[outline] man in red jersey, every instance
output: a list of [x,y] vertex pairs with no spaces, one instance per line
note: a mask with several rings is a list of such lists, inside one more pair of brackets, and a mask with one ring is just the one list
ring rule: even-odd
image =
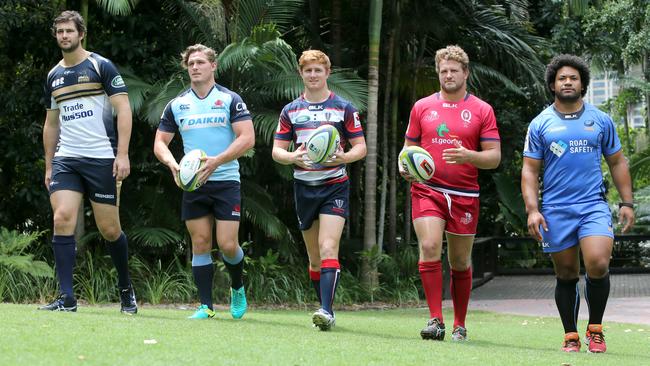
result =
[[454,325],[451,340],[464,341],[467,337],[465,320],[472,285],[471,254],[479,213],[479,202],[478,169],[495,169],[501,160],[500,141],[495,115],[491,106],[467,91],[467,81],[469,74],[469,59],[464,50],[457,46],[448,46],[436,52],[435,63],[441,88],[439,92],[417,101],[411,111],[409,124],[405,136],[405,146],[419,145],[430,153],[436,165],[435,175],[426,182],[416,182],[400,164],[399,171],[404,178],[413,182],[411,189],[413,225],[419,242],[419,270],[430,313],[430,320],[420,334],[423,339],[443,340],[445,333],[442,311],[442,284],[443,280],[441,258],[443,234],[445,231],[448,245],[448,257],[451,269],[451,292],[454,310]]

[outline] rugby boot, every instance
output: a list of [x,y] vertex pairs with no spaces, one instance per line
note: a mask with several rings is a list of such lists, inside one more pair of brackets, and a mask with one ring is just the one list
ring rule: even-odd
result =
[[588,353],[602,353],[606,352],[606,344],[605,342],[601,324],[589,324],[587,330],[586,335],[585,342],[588,346]]
[[570,353],[575,352],[579,352],[580,350],[581,344],[580,342],[578,333],[574,332],[570,332],[565,334],[562,348],[562,351]]
[[465,327],[461,326],[455,326],[452,332],[452,341],[462,342],[467,340],[467,331]]
[[128,287],[119,289],[120,295],[121,309],[121,313],[130,315],[137,314],[137,304],[135,294],[132,285]]
[[46,305],[39,307],[38,310],[56,311],[75,312],[77,311],[77,303],[76,299],[72,296],[62,293],[55,299],[50,303]]
[[437,340],[441,341],[444,340],[445,332],[445,325],[437,318],[431,318],[428,322],[426,327],[421,330],[420,334],[422,339],[429,340]]
[[212,310],[206,305],[205,304],[201,304],[197,309],[193,315],[188,317],[188,319],[207,319],[215,317],[216,313]]
[[230,313],[234,319],[241,319],[246,312],[247,308],[247,304],[244,286],[236,290],[231,288],[231,294]]
[[331,314],[327,311],[321,308],[314,312],[312,316],[313,325],[318,328],[322,331],[328,331],[335,326],[336,321],[335,316]]

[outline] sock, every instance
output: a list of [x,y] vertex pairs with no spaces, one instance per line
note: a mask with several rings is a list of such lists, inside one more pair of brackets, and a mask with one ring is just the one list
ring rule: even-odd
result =
[[123,231],[117,240],[109,243],[108,248],[110,254],[118,275],[118,288],[127,288],[131,284],[130,280],[128,266],[128,241]]
[[556,278],[555,299],[556,304],[561,318],[565,333],[573,332],[577,332],[577,320],[580,302],[580,298],[578,284],[579,280],[578,278],[567,280]]
[[338,259],[324,259],[321,261],[320,282],[321,300],[322,308],[334,316],[333,307],[333,303],[334,299],[340,276],[340,264]]
[[322,304],[320,289],[320,281],[321,275],[320,271],[313,271],[309,268],[309,276],[311,280],[312,284],[313,287],[316,292],[319,302],[322,306]]
[[589,324],[602,324],[602,320],[606,306],[610,290],[610,277],[608,272],[604,277],[598,279],[590,278],[585,274],[586,285],[584,292],[589,311]]
[[52,244],[55,260],[56,271],[59,282],[61,292],[74,298],[73,283],[73,271],[75,263],[76,253],[76,242],[73,235],[54,235],[53,237]]
[[224,263],[229,272],[231,279],[231,287],[236,290],[241,288],[243,285],[243,274],[244,254],[242,248],[238,246],[237,252],[234,257],[229,257],[222,255]]
[[450,286],[454,312],[454,328],[458,326],[465,327],[465,322],[469,300],[472,288],[472,271],[471,267],[464,271],[456,271],[452,269],[451,272]]
[[192,271],[201,304],[206,305],[213,311],[212,292],[212,285],[214,274],[214,266],[212,262],[212,257],[210,253],[205,253],[203,254],[193,254],[192,263]]
[[436,261],[423,262],[423,261],[418,262],[420,275],[430,313],[430,318],[438,318],[442,324],[443,320],[442,309],[442,283],[443,279],[442,268],[442,264],[440,260]]

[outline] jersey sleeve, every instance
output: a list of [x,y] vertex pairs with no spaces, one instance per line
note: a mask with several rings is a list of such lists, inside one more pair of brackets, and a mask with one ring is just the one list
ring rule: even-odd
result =
[[233,92],[233,97],[232,101],[230,105],[230,123],[234,123],[245,120],[251,119],[251,115],[241,97],[237,94]]
[[358,111],[351,104],[347,104],[345,108],[344,119],[344,135],[347,140],[356,138],[365,136],[364,135]]
[[538,120],[533,120],[530,124],[528,128],[525,140],[523,152],[524,157],[532,158],[540,161],[543,157],[543,152],[544,148],[541,137],[539,134],[539,125]]
[[43,94],[41,102],[47,110],[54,110],[59,109],[59,107],[55,100],[52,96],[52,89],[50,86],[51,82],[49,77],[48,77],[44,85]]
[[104,89],[106,93],[109,97],[118,94],[126,94],[128,91],[126,86],[122,78],[117,69],[111,61],[105,58],[101,58],[100,66],[100,71],[102,83]]
[[405,138],[413,142],[419,143],[421,137],[420,114],[420,109],[417,103],[416,103],[411,110],[410,114],[409,121],[405,134]]
[[495,115],[494,111],[492,107],[488,105],[485,109],[484,114],[481,125],[480,136],[480,141],[499,141],[500,139]]
[[178,126],[176,123],[172,108],[172,101],[170,101],[165,108],[161,116],[160,123],[157,129],[163,132],[174,133],[178,133]]
[[603,119],[603,131],[601,144],[602,148],[602,152],[604,156],[609,156],[621,150],[622,146],[615,127],[614,123],[611,118],[606,114]]
[[275,135],[275,140],[291,141],[293,137],[293,126],[287,112],[287,106],[282,111],[279,118],[278,124]]

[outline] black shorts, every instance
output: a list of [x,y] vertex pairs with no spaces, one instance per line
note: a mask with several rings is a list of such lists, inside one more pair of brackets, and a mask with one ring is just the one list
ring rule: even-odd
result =
[[181,217],[183,221],[198,218],[212,214],[216,220],[235,221],[240,221],[241,213],[240,183],[236,181],[209,181],[192,192],[183,192],[182,207]]
[[349,181],[329,185],[311,186],[295,182],[294,185],[294,198],[300,231],[308,230],[312,225],[313,221],[318,219],[319,214],[323,214],[340,216],[346,218],[349,216]]
[[68,190],[80,192],[88,195],[88,198],[94,202],[115,205],[118,200],[118,195],[116,185],[116,180],[113,174],[113,170],[114,158],[85,158],[55,157],[52,162],[52,174],[49,189],[49,194],[61,190]]

